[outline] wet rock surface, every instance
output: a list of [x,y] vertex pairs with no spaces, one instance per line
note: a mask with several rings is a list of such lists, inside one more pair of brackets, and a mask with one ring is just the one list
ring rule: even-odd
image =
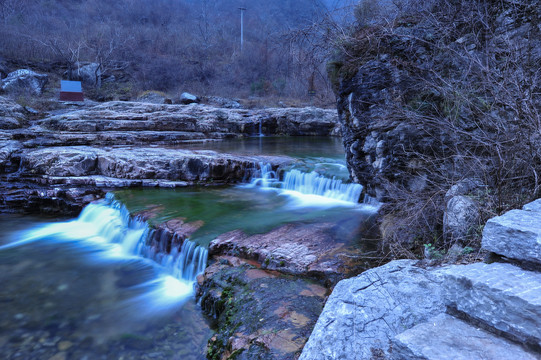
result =
[[255,261],[264,269],[274,270],[287,274],[303,276],[325,281],[328,285],[335,284],[338,280],[354,273],[359,273],[365,265],[362,261],[363,250],[359,247],[345,241],[336,240],[336,223],[318,223],[309,225],[299,224],[291,224],[285,225],[265,234],[248,235],[239,230],[224,234],[212,241],[209,247],[209,255],[231,255]]
[[[95,189],[94,196],[99,197],[103,190],[127,187],[157,187],[168,188],[183,187],[195,183],[222,184],[246,180],[258,163],[271,163],[275,168],[292,162],[290,158],[275,156],[241,156],[217,153],[212,151],[195,151],[165,148],[163,146],[179,145],[186,141],[205,141],[259,134],[259,128],[268,134],[303,135],[330,134],[337,125],[335,111],[314,108],[250,110],[219,108],[195,104],[189,105],[164,105],[144,103],[114,102],[98,104],[93,103],[61,106],[47,117],[35,120],[38,115],[32,114],[8,98],[0,96],[0,188],[5,189],[0,200],[0,212],[22,207],[26,211],[45,211],[49,206],[35,205],[38,201],[29,201],[30,206],[23,204],[24,196],[55,194],[45,202],[65,204],[68,214],[84,205],[84,201],[72,201],[61,194],[73,188]],[[34,191],[29,195],[28,189],[38,189]],[[128,145],[135,147],[119,147]]]
[[209,341],[207,352],[207,359],[297,359],[323,307],[327,289],[315,282],[282,274],[280,272],[261,269],[257,263],[228,256],[218,256],[214,264],[208,267],[203,276],[199,278],[198,297],[205,312],[216,320],[217,332]]

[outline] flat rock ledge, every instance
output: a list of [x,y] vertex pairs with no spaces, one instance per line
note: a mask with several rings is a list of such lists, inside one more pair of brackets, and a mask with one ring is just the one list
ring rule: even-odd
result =
[[[146,185],[152,185],[147,181],[154,181],[158,185],[161,180],[168,187],[176,182],[238,182],[250,176],[250,171],[255,169],[260,162],[272,164],[276,168],[293,162],[292,158],[273,156],[239,156],[227,154],[222,154],[212,151],[197,151],[155,148],[105,148],[85,147],[55,147],[26,151],[20,155],[22,173],[29,175],[39,175],[54,182],[61,178],[86,177],[95,181],[103,178],[92,178],[93,175],[126,180],[144,180]],[[128,181],[126,185],[134,184]],[[144,183],[134,183],[139,185]]]
[[[205,105],[194,104],[188,105],[164,105],[135,102],[111,102],[90,106],[85,106],[81,109],[67,109],[32,122],[25,129],[15,116],[20,109],[15,104],[7,102],[11,105],[6,112],[5,120],[0,122],[0,129],[6,129],[0,136],[21,141],[25,147],[48,146],[67,146],[98,145],[102,146],[125,145],[169,145],[195,141],[215,140],[263,135],[272,136],[339,136],[339,128],[336,110],[313,108],[274,108],[254,110],[221,108]],[[4,99],[0,97],[0,105]]]
[[210,243],[209,255],[230,255],[257,262],[263,269],[274,270],[287,274],[307,277],[323,281],[326,285],[331,286],[340,280],[349,276],[359,270],[359,259],[362,255],[360,248],[351,246],[343,241],[336,241],[333,229],[337,224],[331,223],[306,224],[287,224],[264,234],[248,235],[238,229],[221,235]]
[[154,148],[100,148],[84,146],[74,147],[49,147],[38,149],[25,149],[17,142],[12,141],[0,146],[0,212],[12,212],[22,208],[25,212],[39,212],[76,214],[89,202],[103,196],[107,190],[129,187],[150,187],[173,188],[197,184],[206,185],[217,185],[229,183],[236,183],[249,180],[253,172],[257,170],[260,163],[270,163],[274,169],[293,163],[293,159],[279,156],[240,156],[217,153],[213,151],[196,151]]
[[539,247],[541,216],[541,199],[524,206],[523,210],[514,210],[488,221],[483,234],[483,247],[513,262],[476,263],[467,265],[455,265],[436,268],[419,268],[414,260],[398,260],[367,271],[353,278],[340,281],[334,289],[300,357],[301,360],[362,359],[421,359],[425,360],[466,359],[508,360],[521,359],[541,359],[541,273],[530,265],[541,262]]

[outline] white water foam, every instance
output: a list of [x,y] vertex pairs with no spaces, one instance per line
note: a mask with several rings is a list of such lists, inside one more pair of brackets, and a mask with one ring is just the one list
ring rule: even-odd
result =
[[142,300],[149,301],[153,299],[160,305],[171,304],[187,299],[193,295],[193,283],[197,275],[203,272],[206,266],[207,256],[207,250],[188,240],[184,241],[181,249],[173,248],[170,254],[160,253],[148,245],[153,233],[146,222],[131,217],[124,205],[114,199],[113,194],[108,194],[105,199],[86,206],[77,219],[71,221],[41,225],[35,228],[22,232],[20,241],[1,246],[1,250],[40,240],[64,242],[75,242],[78,246],[100,250],[92,253],[96,260],[106,261],[113,260],[138,260],[149,262],[159,267],[161,275],[156,279],[140,285],[148,290]]
[[[256,187],[263,190],[275,190],[291,199],[290,205],[294,207],[332,207],[336,206],[347,207],[354,207],[359,206],[359,202],[363,189],[362,185],[354,183],[345,183],[339,179],[325,177],[315,172],[305,173],[301,171],[294,169],[285,173],[283,181],[280,181],[276,173],[270,164],[259,164],[259,168],[247,186],[250,187]],[[363,200],[363,204],[377,209],[378,205],[372,202],[368,204]]]

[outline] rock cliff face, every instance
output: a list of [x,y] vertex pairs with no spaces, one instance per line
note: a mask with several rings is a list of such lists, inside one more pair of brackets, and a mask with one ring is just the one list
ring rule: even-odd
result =
[[355,181],[365,184],[369,194],[387,202],[398,218],[406,217],[405,212],[399,213],[393,203],[401,202],[411,209],[417,207],[407,199],[417,198],[436,218],[427,222],[435,232],[441,231],[444,212],[447,205],[443,195],[457,181],[467,178],[482,179],[483,184],[493,196],[485,207],[497,212],[521,205],[517,193],[522,191],[530,199],[539,194],[536,177],[541,168],[538,125],[541,106],[541,84],[537,70],[541,61],[541,5],[539,1],[518,2],[514,1],[485,2],[465,1],[435,1],[431,9],[403,14],[385,25],[372,25],[359,28],[349,41],[341,60],[330,64],[330,72],[338,97],[338,110],[349,169]]

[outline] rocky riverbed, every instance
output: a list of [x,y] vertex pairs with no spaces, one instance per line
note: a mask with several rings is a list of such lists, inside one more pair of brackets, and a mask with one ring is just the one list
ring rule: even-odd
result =
[[14,211],[19,208],[29,212],[48,211],[77,213],[84,204],[102,196],[104,191],[122,187],[141,186],[170,188],[194,184],[217,185],[245,180],[257,163],[270,163],[276,168],[294,161],[285,157],[271,156],[239,156],[208,151],[195,151],[163,148],[173,146],[180,147],[188,142],[218,141],[222,139],[264,134],[269,135],[337,135],[336,111],[312,108],[251,110],[218,108],[202,105],[163,105],[123,102],[58,105],[61,109],[42,114],[19,105],[6,97],[0,97],[0,186],[1,192],[0,211]]
[[[55,114],[35,114],[5,98],[1,98],[4,105],[0,151],[0,211],[76,215],[87,204],[101,198],[109,191],[122,188],[160,188],[167,189],[222,185],[246,182],[260,170],[260,164],[270,164],[269,171],[277,173],[295,163],[296,159],[282,155],[239,154],[183,149],[185,144],[264,134],[269,135],[337,135],[336,112],[311,108],[254,110],[222,109],[199,105],[164,105],[119,102],[85,105],[58,110]],[[347,221],[319,223],[306,221],[282,225],[258,234],[238,230],[226,231],[210,244],[210,265],[198,281],[198,295],[204,312],[214,324],[217,333],[209,340],[207,357],[213,359],[234,357],[243,358],[294,359],[298,357],[321,311],[331,287],[338,281],[371,266],[363,257],[370,245],[361,245],[354,240],[367,229]],[[41,318],[52,316],[46,312],[31,312],[15,299],[5,298],[14,307],[6,314],[21,313],[17,321],[3,320],[19,337],[6,338],[0,343],[10,355],[67,358],[90,353],[90,347],[96,347],[95,357],[110,352],[129,358],[145,357],[168,358],[182,344],[174,344],[178,334],[186,332],[172,322],[150,337],[138,329],[105,339],[69,336],[67,329],[84,327],[95,320],[74,317],[72,325],[61,323],[51,331],[38,326],[27,329],[27,323],[42,323]],[[156,226],[148,245],[154,253],[167,255],[179,250],[188,238],[206,225],[201,219],[174,218],[164,221],[155,221],[161,206],[150,204],[132,215],[151,221]],[[68,296],[58,300],[64,287],[44,291],[44,302],[81,302]],[[108,269],[99,277],[116,279],[122,288],[123,269]],[[31,272],[41,264],[18,263],[23,271]],[[87,290],[98,296],[101,292],[93,288],[112,284],[88,284]],[[204,330],[195,333],[197,341],[205,338]],[[102,303],[110,300],[100,298],[95,301]]]

